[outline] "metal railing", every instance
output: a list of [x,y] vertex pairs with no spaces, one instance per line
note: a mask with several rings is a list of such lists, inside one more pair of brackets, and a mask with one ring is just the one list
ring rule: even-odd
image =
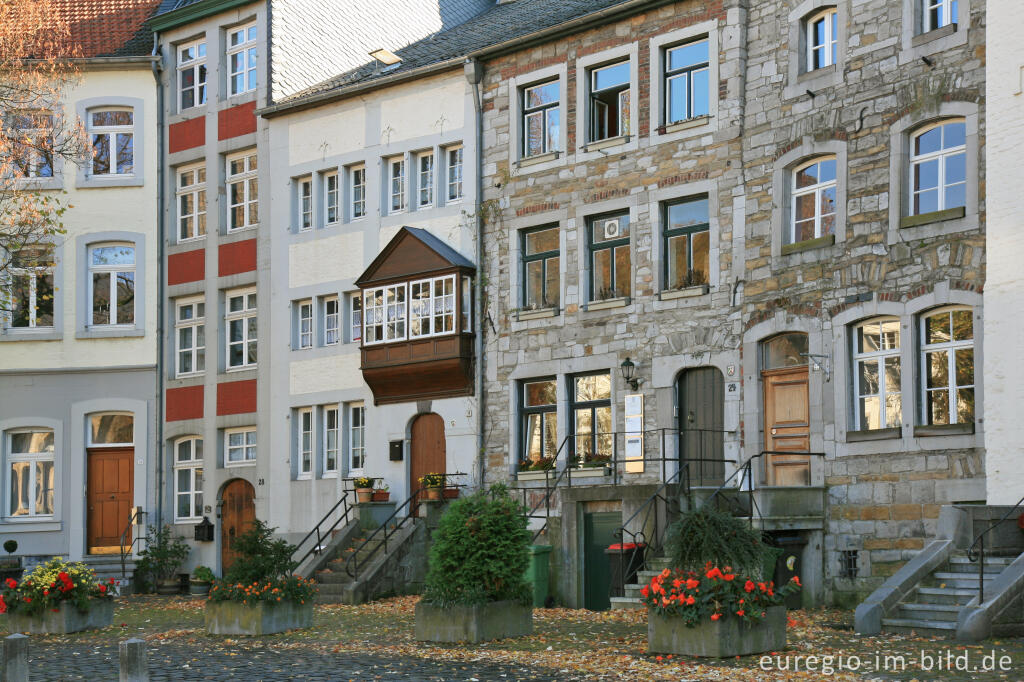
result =
[[[312,555],[318,555],[324,550],[323,543],[325,539],[329,540],[333,532],[343,520],[347,526],[352,509],[349,495],[354,491],[348,490],[343,490],[340,498],[312,529],[307,533],[305,537],[296,544],[296,549],[293,554],[293,559],[297,567]],[[314,537],[316,541],[303,552],[303,547]],[[325,527],[331,517],[336,514],[334,520],[329,526]]]
[[997,521],[989,525],[985,530],[978,534],[966,553],[970,562],[978,562],[978,571],[979,589],[978,604],[984,603],[985,536],[998,526],[1007,521],[1012,514],[1020,509],[1024,504],[1024,497],[1023,497],[1012,507]]
[[131,530],[133,525],[137,523],[141,523],[141,519],[147,514],[142,508],[135,508],[132,513],[129,520],[120,537],[119,545],[122,582],[127,581],[127,558],[132,552],[136,544],[141,542],[144,537],[137,534],[133,536],[131,542],[126,545],[127,537]]

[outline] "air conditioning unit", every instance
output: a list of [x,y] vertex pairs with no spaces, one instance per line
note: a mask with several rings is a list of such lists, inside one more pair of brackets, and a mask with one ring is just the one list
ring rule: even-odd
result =
[[620,224],[618,219],[605,220],[603,224],[604,235],[604,239],[611,239],[619,237],[620,231]]

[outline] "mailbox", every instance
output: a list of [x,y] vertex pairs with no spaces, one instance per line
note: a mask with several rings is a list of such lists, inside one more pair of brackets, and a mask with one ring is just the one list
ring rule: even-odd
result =
[[194,540],[200,542],[209,542],[214,540],[214,526],[207,516],[204,516],[201,522],[194,527]]
[[389,441],[389,457],[390,461],[402,461],[403,459],[404,441],[402,440]]

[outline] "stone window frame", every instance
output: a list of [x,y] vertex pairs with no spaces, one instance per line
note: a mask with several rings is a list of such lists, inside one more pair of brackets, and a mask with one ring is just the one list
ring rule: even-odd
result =
[[[60,472],[58,463],[61,459],[62,443],[57,440],[57,433],[53,427],[34,423],[20,426],[7,428],[0,433],[0,451],[3,455],[3,482],[6,493],[3,497],[2,519],[4,523],[33,522],[38,523],[52,522],[59,519],[58,502],[62,488],[59,476]],[[36,463],[52,462],[53,488],[53,508],[51,514],[34,512],[16,516],[11,513],[11,506],[13,493],[12,466],[15,462],[23,462],[31,464],[27,473],[30,487],[29,502],[33,507],[36,496]],[[49,432],[53,435],[54,448],[52,453],[44,452],[35,453],[19,452],[17,458],[12,451],[12,438],[14,434],[25,432]]]
[[[0,310],[0,343],[9,342],[36,341],[60,341],[63,337],[63,306],[64,298],[62,294],[63,270],[63,241],[52,245],[51,257],[53,261],[52,272],[54,286],[53,299],[53,324],[49,327],[10,327],[11,311]],[[0,278],[0,288],[7,289],[10,285],[10,276],[6,274]]]
[[[588,236],[589,232],[589,218],[605,214],[628,211],[630,224],[631,295],[617,301],[613,307],[621,312],[632,312],[637,293],[636,285],[638,236],[637,231],[640,224],[640,207],[637,194],[627,197],[617,198],[595,203],[582,203],[577,206],[573,219],[567,224],[566,239],[575,243],[576,249],[576,301],[583,312],[593,314],[605,314],[608,306],[602,301],[591,301],[590,286],[590,272]],[[562,289],[565,293],[563,307],[570,306],[570,285]],[[568,261],[570,254],[568,248],[564,252],[564,259]],[[595,307],[594,303],[603,304]]]
[[[914,389],[918,392],[919,408],[915,414],[915,426],[936,426],[928,423],[928,400],[927,369],[925,365],[925,356],[931,350],[949,353],[948,363],[952,365],[957,351],[967,349],[971,350],[972,360],[972,374],[973,380],[969,387],[973,394],[976,389],[979,369],[975,352],[978,344],[978,338],[974,331],[976,327],[973,323],[973,308],[960,304],[949,304],[922,310],[915,316],[914,338],[920,371]],[[926,345],[925,340],[925,321],[932,317],[941,316],[964,310],[970,311],[972,319],[972,338],[968,341],[951,339],[947,342],[942,342]],[[947,406],[946,415],[949,420],[948,424],[938,426],[947,426],[961,425],[966,427],[968,423],[959,421],[959,417],[951,399]],[[949,394],[960,387],[955,377],[956,373],[955,369],[948,372],[945,391]],[[973,429],[973,419],[969,424]],[[977,399],[973,407],[977,408]]]
[[[187,495],[191,503],[189,508],[194,510],[195,498],[203,499],[203,491],[201,487],[197,488],[195,478],[196,469],[203,469],[205,475],[204,456],[196,457],[196,444],[205,441],[201,435],[192,434],[173,438],[171,446],[171,469],[173,473],[172,493],[174,524],[198,524],[201,520],[203,515],[182,517],[178,515],[178,496]],[[190,490],[186,491],[179,490],[178,483],[178,475],[179,471],[190,471]],[[187,460],[178,460],[178,449],[180,445],[187,442],[191,444],[190,448],[191,458]]]
[[[783,99],[787,100],[808,96],[806,91],[816,92],[842,85],[848,57],[848,25],[850,13],[850,0],[804,0],[787,15],[789,41],[787,83],[783,93]],[[807,21],[829,7],[836,8],[837,44],[836,64],[808,72],[808,38]]]
[[[65,450],[63,421],[58,419],[27,417],[18,417],[0,421],[0,459],[4,468],[4,475],[0,479],[4,492],[0,497],[0,516],[5,524],[5,531],[11,532],[60,531],[64,511],[62,501],[64,474],[64,458],[60,456]],[[55,454],[54,459],[54,512],[52,516],[40,517],[9,517],[10,494],[9,465],[8,450],[9,444],[8,433],[14,431],[32,430],[51,430],[54,435]],[[84,428],[78,439],[84,440]]]
[[[546,375],[516,380],[515,399],[513,403],[516,417],[516,441],[518,448],[510,462],[510,469],[513,474],[518,473],[520,463],[526,461],[527,427],[528,417],[532,415],[541,415],[541,426],[543,431],[544,415],[551,413],[555,414],[555,451],[553,455],[557,457],[561,442],[558,438],[564,427],[559,418],[559,401],[558,397],[560,381],[558,375]],[[555,401],[553,405],[531,406],[526,406],[526,387],[528,383],[551,382],[555,385]]]
[[114,173],[97,176],[90,173],[91,163],[84,163],[77,167],[75,187],[79,189],[117,187],[142,187],[145,183],[146,113],[143,99],[130,97],[108,96],[82,99],[75,103],[76,113],[80,120],[87,123],[86,130],[92,129],[88,124],[90,111],[105,109],[130,109],[133,113],[132,133],[133,137],[133,170],[131,174],[119,175]]
[[[519,257],[517,262],[519,272],[523,285],[520,289],[520,296],[518,302],[522,310],[527,310],[527,289],[526,284],[527,280],[526,271],[530,262],[540,262],[545,276],[547,272],[549,259],[557,257],[559,261],[559,273],[558,278],[560,283],[562,272],[561,227],[557,224],[539,224],[534,226],[517,230],[520,243]],[[527,255],[525,247],[529,234],[548,231],[553,229],[558,230],[559,238],[559,248],[555,249],[553,256],[551,250],[535,254]],[[559,283],[557,294],[559,302],[554,305],[544,305],[529,310],[557,310],[561,308],[561,287]],[[546,289],[546,276],[542,283],[542,289]]]
[[[666,143],[715,132],[719,129],[719,90],[721,57],[720,50],[719,26],[716,20],[702,22],[653,37],[649,40],[649,98],[650,136],[652,144]],[[707,117],[699,117],[665,125],[664,57],[666,48],[701,39],[707,37],[709,56],[709,113]]]
[[[513,332],[524,330],[532,326],[550,326],[553,322],[552,318],[562,319],[567,306],[579,303],[579,287],[570,287],[568,277],[568,251],[569,213],[567,209],[560,209],[512,219],[508,221],[507,244],[509,261],[517,266],[508,268],[509,276],[507,309],[516,313],[510,317],[510,325]],[[524,297],[522,277],[522,231],[546,225],[560,227],[559,242],[560,261],[559,268],[559,290],[560,304],[558,308],[536,311],[526,314],[520,311]],[[541,321],[528,324],[530,319],[547,318]]]
[[[76,237],[76,261],[80,266],[81,271],[78,275],[80,286],[75,287],[76,339],[128,337],[141,337],[145,335],[146,322],[145,315],[147,307],[147,264],[149,257],[146,247],[146,237],[144,233],[113,231],[85,233]],[[111,243],[131,243],[135,249],[135,300],[134,323],[124,325],[108,325],[92,326],[91,321],[91,288],[88,281],[90,273],[88,256],[90,248],[102,242]],[[55,306],[55,326],[57,312]]]
[[[880,439],[887,436],[900,437],[905,407],[905,397],[904,380],[909,370],[912,375],[912,368],[905,365],[903,359],[903,353],[908,337],[904,330],[904,320],[898,315],[881,314],[860,319],[847,325],[849,342],[845,347],[849,349],[850,377],[849,385],[850,391],[850,432],[866,434]],[[874,362],[878,366],[894,356],[899,359],[900,408],[901,422],[899,427],[881,426],[875,429],[870,429],[861,424],[858,401],[860,394],[858,362]],[[862,352],[858,351],[858,338],[860,330],[869,325],[894,321],[899,325],[899,342],[896,349],[887,349]],[[869,395],[877,395],[881,405],[884,398],[896,392],[889,389],[884,371],[879,371],[879,376],[886,385],[884,392],[880,382],[878,393]]]
[[[789,257],[798,253],[806,254],[800,260],[825,258],[829,253],[828,247],[846,242],[848,166],[847,142],[838,140],[817,142],[805,137],[801,144],[783,155],[776,160],[773,171],[773,204],[771,224],[771,253],[774,258]],[[785,246],[784,253],[783,234],[792,216],[792,174],[800,166],[816,157],[834,156],[836,160],[836,215],[832,238],[823,237]]]
[[[637,42],[631,42],[578,58],[575,63],[576,75],[576,106],[573,124],[577,147],[575,159],[578,164],[597,158],[603,158],[609,149],[613,149],[615,153],[625,153],[635,151],[639,148],[639,131],[641,126],[639,98],[639,46]],[[590,71],[595,68],[611,64],[628,59],[630,66],[630,118],[632,129],[628,135],[592,142],[587,142],[590,126],[590,111],[588,99],[590,92]]]
[[651,260],[658,265],[658,277],[657,281],[658,301],[662,301],[662,294],[667,291],[665,287],[663,262],[664,256],[664,206],[678,200],[701,195],[706,195],[708,199],[709,225],[710,238],[709,243],[709,269],[707,286],[711,291],[720,285],[720,265],[721,257],[718,183],[712,180],[702,180],[648,192],[648,212],[651,234],[655,237],[651,238]]
[[[981,151],[979,129],[980,117],[978,104],[969,102],[942,102],[934,109],[926,113],[910,114],[893,123],[890,129],[890,170],[888,243],[893,244],[905,241],[979,229],[980,223],[980,195]],[[962,211],[958,208],[926,215],[901,228],[905,218],[910,217],[910,154],[913,135],[926,126],[951,118],[964,118],[966,125],[966,171],[967,175],[966,204]],[[936,220],[923,220],[927,216],[933,216]]]
[[959,0],[957,22],[927,32],[923,32],[924,20],[924,0],[902,0],[901,49],[898,60],[900,65],[919,60],[919,58],[968,44],[969,39],[971,11],[971,0]]
[[[317,410],[315,406],[306,406],[295,409],[294,423],[295,427],[295,480],[309,480],[313,478],[316,466],[317,452],[317,423],[316,414]],[[308,468],[305,468],[305,461],[304,456],[307,452],[304,441],[304,436],[308,433],[309,438],[308,449]],[[309,426],[308,432],[304,427],[303,420],[308,414]]]
[[[508,145],[508,157],[519,175],[535,173],[566,165],[570,152],[568,148],[568,66],[562,63],[511,77],[507,83],[509,140]],[[523,116],[522,92],[523,88],[555,80],[560,84],[559,104],[561,119],[558,149],[531,157],[524,157],[522,152]]]
[[[255,466],[259,456],[259,439],[258,430],[255,425],[222,428],[223,458],[223,467],[228,468],[251,466]],[[243,459],[233,461],[229,459],[229,453],[232,447],[241,448]],[[230,436],[235,434],[242,434],[242,444],[238,446],[230,446]],[[245,454],[251,448],[253,452],[253,458],[246,458]],[[248,433],[253,433],[253,444],[248,442]]]

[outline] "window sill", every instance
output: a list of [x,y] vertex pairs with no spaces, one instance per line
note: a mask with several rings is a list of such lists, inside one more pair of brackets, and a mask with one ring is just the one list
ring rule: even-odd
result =
[[802,73],[797,77],[797,83],[815,79],[821,76],[835,76],[838,67],[834,64]]
[[966,423],[939,425],[918,425],[914,427],[914,437],[920,437],[946,436],[961,435],[970,435],[975,433],[975,426],[973,422]]
[[54,177],[15,178],[15,188],[26,190],[58,190],[63,188],[62,176],[59,174]]
[[534,481],[552,479],[556,478],[559,475],[557,470],[551,469],[553,470],[543,470],[518,472],[516,475],[517,480],[522,481]]
[[966,213],[965,207],[956,207],[948,209],[916,215],[902,217],[900,221],[900,229],[915,227],[927,224],[940,222],[957,219],[965,217]]
[[232,468],[250,466],[256,466],[256,460],[246,460],[248,461],[236,462],[229,462],[224,464],[225,468]]
[[136,328],[114,328],[110,329],[98,328],[88,328],[88,329],[76,331],[75,339],[125,338],[132,337],[145,337],[145,330]]
[[225,235],[231,235],[244,232],[253,230],[258,229],[259,225],[257,222],[257,224],[242,226],[243,227],[229,228],[225,229]]
[[559,308],[555,307],[547,308],[532,310],[521,310],[517,311],[517,321],[523,321],[556,317],[559,313]]
[[297,475],[296,480],[300,481],[311,480],[313,479],[312,473],[301,473]]
[[626,144],[630,141],[631,137],[629,134],[600,140],[587,143],[584,147],[584,152],[593,152],[621,145]]
[[934,30],[914,36],[911,41],[911,46],[916,47],[953,34],[957,31],[957,24],[953,23]]
[[76,189],[102,188],[125,187],[135,187],[144,185],[144,178],[137,176],[120,176],[112,175],[103,177],[89,176],[81,179],[75,184]]
[[661,126],[658,132],[661,134],[670,134],[686,130],[704,126],[710,123],[711,119],[711,115],[705,115],[679,121]]
[[232,373],[248,371],[253,371],[257,369],[257,364],[248,365],[235,367],[229,367],[224,370],[224,373]]
[[551,161],[556,160],[560,157],[561,153],[559,150],[523,158],[518,161],[516,165],[520,168],[532,166]]
[[902,435],[902,431],[901,427],[894,427],[890,428],[850,431],[846,433],[846,442],[862,442],[893,439],[899,439]]
[[339,478],[339,471],[326,471],[321,475],[321,479],[335,479]]
[[0,336],[0,343],[9,342],[53,341],[59,341],[63,339],[63,333],[52,329],[41,331],[15,329],[7,328]]
[[618,308],[627,306],[632,299],[628,296],[589,302],[584,308],[588,311],[597,311]]
[[36,519],[12,517],[5,517],[3,520],[5,533],[21,533],[36,532],[59,531],[62,529],[62,522],[53,520],[51,516],[44,519]]
[[202,518],[175,518],[173,523],[176,525],[196,525],[202,522]]
[[780,254],[784,255],[816,249],[834,245],[835,239],[835,235],[826,235],[821,237],[807,240],[791,244],[783,244]]
[[201,371],[186,373],[177,374],[171,378],[177,380],[183,380],[192,379],[204,376],[206,370]]
[[699,285],[671,290],[666,290],[659,292],[658,297],[659,301],[664,301],[696,297],[706,295],[709,291],[709,284],[701,284]]

